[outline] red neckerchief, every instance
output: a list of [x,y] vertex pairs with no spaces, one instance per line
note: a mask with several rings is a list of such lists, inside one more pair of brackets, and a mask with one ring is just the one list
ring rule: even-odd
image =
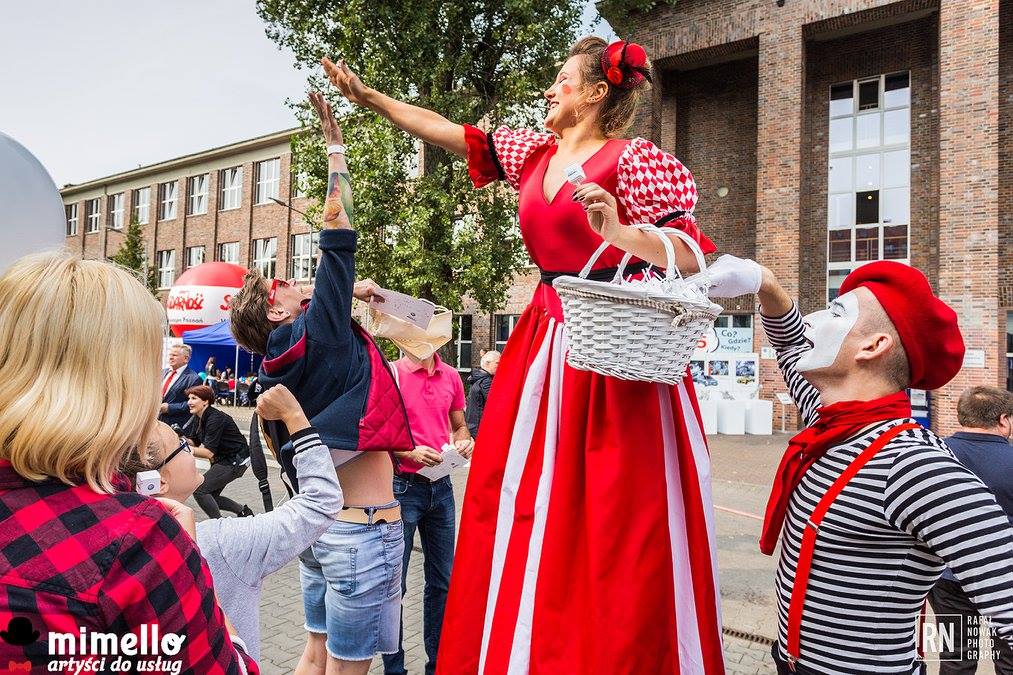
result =
[[911,415],[910,402],[904,390],[872,401],[844,401],[816,409],[817,421],[792,438],[778,468],[767,504],[760,542],[760,551],[767,555],[772,555],[781,532],[791,494],[809,468],[831,448],[856,435],[864,428],[876,422],[907,418]]

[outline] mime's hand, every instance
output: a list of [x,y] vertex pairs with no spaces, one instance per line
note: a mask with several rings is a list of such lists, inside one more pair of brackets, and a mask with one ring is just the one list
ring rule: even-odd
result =
[[707,270],[710,281],[709,298],[728,298],[748,294],[755,294],[759,292],[762,280],[762,267],[752,260],[740,258],[726,254],[718,258]]

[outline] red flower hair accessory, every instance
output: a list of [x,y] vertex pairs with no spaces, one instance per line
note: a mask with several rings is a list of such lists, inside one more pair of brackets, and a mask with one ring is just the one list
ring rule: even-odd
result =
[[612,85],[622,89],[630,89],[638,85],[645,79],[651,81],[650,71],[647,67],[647,57],[646,52],[642,46],[636,43],[619,40],[612,43],[603,51],[601,59],[601,67],[607,81]]

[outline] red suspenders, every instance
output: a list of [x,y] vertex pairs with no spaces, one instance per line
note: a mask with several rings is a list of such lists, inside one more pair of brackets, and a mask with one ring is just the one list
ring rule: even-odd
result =
[[828,489],[813,511],[803,531],[797,567],[789,605],[787,629],[787,649],[790,670],[795,671],[795,664],[800,660],[800,636],[803,608],[817,535],[823,518],[834,501],[849,482],[868,461],[895,437],[904,431],[920,427],[918,423],[904,423],[891,428],[883,433],[857,457],[847,467]]

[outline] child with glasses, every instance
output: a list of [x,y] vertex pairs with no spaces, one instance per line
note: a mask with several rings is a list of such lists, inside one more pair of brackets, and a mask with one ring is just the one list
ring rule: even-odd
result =
[[333,515],[342,509],[343,499],[329,452],[290,391],[280,385],[260,394],[256,411],[264,420],[277,420],[285,424],[295,449],[294,460],[300,491],[274,511],[245,518],[217,518],[195,523],[193,510],[183,504],[203,482],[186,438],[178,438],[168,426],[161,423],[155,443],[130,458],[124,471],[132,480],[138,471],[156,469],[160,475],[160,486],[156,495],[195,540],[210,569],[221,607],[255,660],[260,660],[259,606],[263,579],[290,562],[320,537],[334,521]]

